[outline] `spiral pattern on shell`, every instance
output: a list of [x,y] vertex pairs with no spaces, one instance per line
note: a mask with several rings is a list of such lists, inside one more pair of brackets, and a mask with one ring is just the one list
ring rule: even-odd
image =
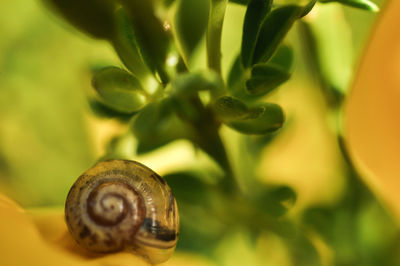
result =
[[65,213],[69,230],[78,244],[91,251],[104,253],[125,250],[133,251],[147,258],[153,263],[163,262],[170,257],[176,245],[179,225],[179,219],[175,200],[170,189],[164,180],[150,169],[134,161],[112,160],[99,163],[81,175],[72,187],[67,197]]

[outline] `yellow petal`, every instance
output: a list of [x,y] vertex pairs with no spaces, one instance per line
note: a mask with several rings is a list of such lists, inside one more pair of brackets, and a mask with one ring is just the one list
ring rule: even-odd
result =
[[[24,265],[37,266],[55,265],[66,266],[102,266],[106,265],[119,266],[130,265],[141,266],[150,265],[147,261],[140,257],[130,253],[122,252],[104,255],[89,252],[79,247],[71,237],[64,221],[64,212],[62,208],[42,208],[38,209],[24,210],[13,201],[0,193],[0,253],[1,265],[14,266],[20,266]],[[179,266],[184,265],[199,266],[212,265],[212,263],[201,257],[190,254],[184,254],[174,254],[172,259],[161,265],[168,266]]]
[[387,203],[400,222],[400,97],[400,1],[389,1],[374,31],[358,72],[345,111],[345,135],[351,155],[355,158],[357,163],[370,186]]
[[78,247],[68,232],[64,222],[62,209],[49,210],[37,210],[26,212],[11,200],[0,194],[0,212],[1,216],[0,223],[0,245],[1,261],[2,265],[36,265],[40,266],[51,265],[94,265],[150,265],[143,259],[130,253],[119,253],[107,255],[101,255],[91,254]]

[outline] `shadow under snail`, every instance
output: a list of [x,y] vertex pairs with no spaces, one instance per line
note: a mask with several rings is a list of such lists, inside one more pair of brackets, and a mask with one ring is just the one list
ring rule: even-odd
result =
[[111,160],[98,163],[82,174],[74,184],[69,192],[66,202],[65,215],[69,231],[78,244],[91,251],[103,253],[115,252],[125,250],[140,254],[152,263],[160,263],[166,261],[172,254],[175,248],[179,231],[179,218],[176,201],[169,187],[161,177],[150,169],[136,161],[118,160]]

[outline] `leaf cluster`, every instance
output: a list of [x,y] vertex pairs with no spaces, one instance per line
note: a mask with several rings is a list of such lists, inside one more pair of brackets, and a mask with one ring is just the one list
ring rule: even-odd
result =
[[[103,113],[126,117],[132,116],[131,123],[133,132],[138,139],[140,151],[149,151],[180,138],[186,138],[195,143],[203,142],[197,137],[199,128],[218,128],[221,123],[244,134],[265,134],[273,132],[281,127],[285,119],[283,110],[276,104],[263,102],[263,96],[273,91],[290,78],[293,53],[290,47],[282,44],[284,38],[295,22],[309,12],[317,1],[313,0],[304,5],[296,4],[282,4],[278,1],[266,0],[233,1],[246,6],[246,11],[243,27],[241,50],[231,70],[226,84],[219,75],[211,70],[193,73],[188,70],[187,61],[200,41],[206,30],[223,18],[223,12],[213,12],[213,5],[221,4],[203,0],[195,1],[92,0],[83,2],[76,0],[45,0],[74,26],[91,36],[109,41],[117,52],[126,69],[115,67],[107,67],[95,73],[92,84],[97,93],[97,98],[92,105]],[[373,5],[367,0],[345,0],[340,2],[366,9],[371,9]],[[172,22],[165,14],[172,5],[176,11]],[[209,96],[208,102],[200,101],[198,95],[202,92]]]
[[[296,200],[296,192],[287,186],[265,186],[259,184],[252,194],[244,198],[229,190],[235,187],[234,175],[218,132],[219,128],[224,125],[242,134],[264,136],[256,143],[262,146],[267,144],[272,137],[283,126],[285,119],[284,111],[278,104],[265,102],[265,97],[290,79],[293,60],[293,49],[284,43],[284,39],[296,21],[308,14],[316,4],[316,0],[297,3],[281,4],[282,1],[264,0],[235,0],[231,2],[245,6],[246,10],[242,31],[241,48],[225,81],[220,72],[220,34],[224,13],[222,9],[229,1],[185,0],[91,0],[86,1],[70,0],[47,0],[59,13],[73,25],[90,36],[108,41],[114,48],[125,67],[108,66],[94,73],[92,84],[97,96],[91,105],[96,113],[102,116],[118,118],[129,123],[130,129],[138,141],[137,154],[149,152],[178,139],[186,139],[207,153],[220,164],[230,182],[205,182],[204,173],[192,171],[172,173],[165,177],[176,195],[182,214],[182,247],[195,250],[209,249],[236,224],[246,225],[248,229],[257,235],[267,227],[282,236],[291,232],[291,226],[282,218]],[[206,34],[208,40],[207,45],[210,69],[191,71],[188,62]],[[368,0],[336,0],[344,4],[373,11],[377,8]],[[309,252],[310,242],[301,235],[297,239]],[[168,16],[170,9],[175,11],[172,19]],[[227,193],[221,188],[221,184],[229,188]],[[318,1],[322,3],[333,1]]]

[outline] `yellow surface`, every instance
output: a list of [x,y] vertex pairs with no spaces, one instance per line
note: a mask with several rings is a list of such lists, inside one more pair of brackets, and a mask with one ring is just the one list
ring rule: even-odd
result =
[[[65,223],[62,209],[41,209],[25,211],[10,199],[0,194],[0,251],[1,265],[14,266],[28,265],[33,266],[60,265],[79,266],[81,265],[100,266],[110,265],[114,266],[125,265],[133,265],[138,266],[150,264],[142,258],[129,253],[118,253],[106,255],[100,255],[87,252],[79,247],[74,241],[69,234]],[[208,261],[190,254],[174,254],[173,259],[162,265],[169,266],[192,265],[194,266],[211,265]]]
[[345,136],[351,154],[366,177],[367,181],[380,197],[384,200],[400,221],[400,96],[400,1],[390,1],[386,7],[378,22],[356,76],[345,110]]

